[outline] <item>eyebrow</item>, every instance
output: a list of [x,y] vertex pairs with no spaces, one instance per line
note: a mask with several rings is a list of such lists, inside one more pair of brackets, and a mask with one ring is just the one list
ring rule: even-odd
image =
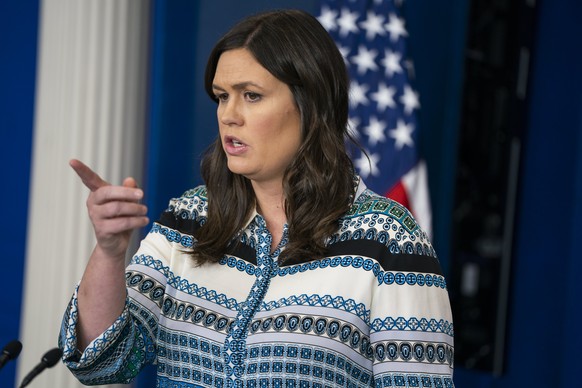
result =
[[[232,84],[232,88],[236,90],[242,90],[247,88],[250,86],[252,86],[262,90],[264,90],[264,88],[257,84],[251,81],[246,81],[244,82],[237,83],[233,85]],[[212,88],[217,90],[224,91],[226,90],[222,87],[218,85],[214,84],[212,84]]]

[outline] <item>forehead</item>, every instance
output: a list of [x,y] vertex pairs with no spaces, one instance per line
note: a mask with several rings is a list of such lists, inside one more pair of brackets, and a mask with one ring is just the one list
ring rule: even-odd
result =
[[214,83],[219,85],[223,83],[227,85],[235,83],[246,82],[267,82],[265,83],[280,82],[275,77],[256,60],[249,50],[243,48],[226,51],[222,53],[218,61],[216,71],[214,77]]

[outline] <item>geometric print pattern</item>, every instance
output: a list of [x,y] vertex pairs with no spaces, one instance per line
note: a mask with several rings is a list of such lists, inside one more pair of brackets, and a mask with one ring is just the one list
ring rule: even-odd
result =
[[[288,344],[278,344],[276,345],[257,345],[249,348],[249,361],[245,367],[245,374],[250,377],[245,383],[246,387],[290,387],[339,386],[416,387],[452,387],[451,379],[409,374],[387,374],[372,381],[372,376],[340,354],[309,346],[299,346]],[[173,378],[191,379],[195,383],[219,387],[224,386],[224,379],[221,374],[224,368],[219,345],[192,337],[188,338],[184,335],[169,335],[160,337],[161,344],[159,352],[158,373],[167,384],[162,386],[174,387]],[[413,357],[407,353],[410,345],[404,344],[400,347],[407,355],[402,358]],[[416,345],[411,353],[418,354],[420,346]],[[178,336],[183,342],[180,346],[176,346]],[[442,356],[434,353],[430,356],[436,358]],[[190,365],[198,367],[193,371]],[[392,355],[393,361],[398,359]]]
[[270,253],[271,248],[272,238],[267,229],[265,220],[259,216],[256,223],[258,227],[257,233],[256,254],[257,262],[256,279],[250,291],[248,298],[243,302],[233,323],[225,339],[223,352],[225,364],[226,387],[230,388],[233,387],[242,388],[245,375],[249,375],[245,370],[245,363],[249,356],[249,350],[247,345],[248,331],[249,326],[253,317],[259,309],[260,305],[263,301],[267,291],[276,266],[275,260],[280,253],[281,246],[286,244],[287,228],[285,227],[283,234],[283,239],[273,254]]
[[[349,324],[342,324],[337,320],[309,315],[291,314],[281,314],[274,317],[252,320],[247,330],[252,334],[259,333],[299,332],[332,338],[336,337],[346,343],[350,343],[353,347],[362,342],[364,350],[369,343],[369,338],[365,338],[365,334],[354,326]],[[231,329],[236,319],[215,312],[196,305],[182,302],[166,295],[163,301],[156,294],[156,288],[151,286],[143,287],[143,284],[154,284],[152,280],[141,275],[128,272],[128,287],[134,288],[140,292],[149,292],[149,297],[159,305],[164,316],[175,321],[191,322],[202,327],[211,327],[214,331],[226,334]],[[391,330],[405,330],[438,332],[453,336],[453,327],[451,323],[443,320],[437,321],[435,319],[417,318],[406,319],[402,317],[389,317],[382,319],[377,319],[370,323],[369,328],[371,333],[378,331]],[[321,297],[307,297],[307,295],[300,295],[284,302],[264,304],[264,312],[287,306],[297,305],[320,306],[324,307],[329,306],[336,308],[342,304],[349,306],[355,306],[351,303],[346,303],[340,299],[323,298],[327,303],[321,303]],[[428,361],[434,361],[434,348],[429,347],[426,352]],[[346,308],[345,311],[355,313],[358,309]],[[420,361],[424,357],[419,355],[416,359]],[[379,349],[375,354],[384,354]],[[149,320],[149,326],[153,326],[153,321]],[[401,359],[410,360],[408,356]],[[443,357],[437,357],[443,362]]]
[[[452,323],[448,321],[422,318],[418,319],[414,317],[408,320],[402,317],[387,317],[369,322],[369,311],[361,304],[357,304],[352,300],[346,300],[340,296],[334,298],[328,296],[301,294],[303,295],[294,295],[289,298],[262,304],[261,309],[269,311],[286,306],[297,305],[304,305],[326,307],[332,307],[354,313],[370,325],[370,331],[395,330],[417,330],[439,332],[454,336]],[[163,288],[153,280],[129,271],[126,274],[128,286],[134,288],[141,293],[148,292],[149,298],[157,303],[162,309],[164,315],[176,320],[191,321],[200,325],[204,321],[207,327],[212,322],[217,321],[218,325],[213,326],[216,330],[223,331],[225,325],[230,326],[234,320],[213,315],[209,318],[205,317],[207,311],[194,305],[181,303],[172,300],[171,296],[163,295]],[[179,282],[191,293],[230,308],[238,308],[237,304],[231,300],[227,302],[225,297],[214,292],[203,294],[197,292],[197,287],[192,287],[186,280]],[[338,266],[341,260],[335,262],[331,259],[327,258],[322,260],[331,263],[318,265],[316,261],[307,266],[305,264],[293,266],[294,270],[287,269],[285,272],[281,269],[276,273],[280,276],[284,276],[290,273],[300,273],[317,268],[321,268]],[[231,256],[223,259],[221,263],[253,275],[256,271],[247,269],[250,264]],[[388,276],[393,276],[390,272],[377,274],[380,284],[424,284],[419,279],[424,276],[420,273],[414,277],[415,281],[382,281]],[[443,276],[434,276],[435,281],[426,281],[426,286],[435,286],[447,288]],[[151,263],[151,259],[142,259],[138,262],[145,263]],[[411,273],[406,276],[401,275],[402,279],[410,278]],[[366,267],[355,263],[355,268]],[[245,263],[244,267],[238,264]],[[430,279],[430,274],[425,277]]]
[[[189,231],[193,223],[204,224],[207,207],[206,189],[198,187],[171,201],[166,214],[153,227],[126,270],[128,295],[126,308],[117,321],[82,352],[76,349],[77,296],[75,292],[64,317],[59,341],[67,365],[83,384],[127,383],[134,378],[145,364],[157,363],[157,387],[452,387],[452,369],[454,361],[453,330],[445,279],[435,265],[436,255],[426,235],[403,206],[370,192],[358,181],[359,195],[348,213],[341,219],[337,232],[326,241],[329,247],[341,247],[340,251],[322,259],[279,265],[278,258],[287,243],[287,231],[275,252],[270,253],[271,237],[261,216],[256,214],[238,236],[240,243],[255,253],[230,252],[219,262],[200,269],[187,255],[195,241]],[[381,256],[366,250],[371,243],[380,248]]]

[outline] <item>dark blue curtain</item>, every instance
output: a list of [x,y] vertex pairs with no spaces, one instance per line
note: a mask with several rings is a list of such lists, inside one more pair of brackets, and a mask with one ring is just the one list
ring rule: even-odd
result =
[[[39,0],[34,0],[0,1],[0,172],[0,203],[2,203],[2,222],[0,222],[0,245],[2,250],[0,306],[0,350],[10,341],[19,338],[19,331],[26,239],[26,229],[28,213],[28,199],[31,159],[35,85]],[[0,372],[0,387],[14,387],[16,363],[11,361]]]

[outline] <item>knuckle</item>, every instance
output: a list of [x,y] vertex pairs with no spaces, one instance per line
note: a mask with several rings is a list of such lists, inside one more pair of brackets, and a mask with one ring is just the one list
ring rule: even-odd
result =
[[115,218],[119,216],[120,210],[120,204],[117,202],[107,202],[107,203],[103,205],[103,209],[105,216],[105,218]]
[[111,205],[111,213],[113,217],[117,217],[121,215],[122,211],[122,206],[120,202],[112,202]]

